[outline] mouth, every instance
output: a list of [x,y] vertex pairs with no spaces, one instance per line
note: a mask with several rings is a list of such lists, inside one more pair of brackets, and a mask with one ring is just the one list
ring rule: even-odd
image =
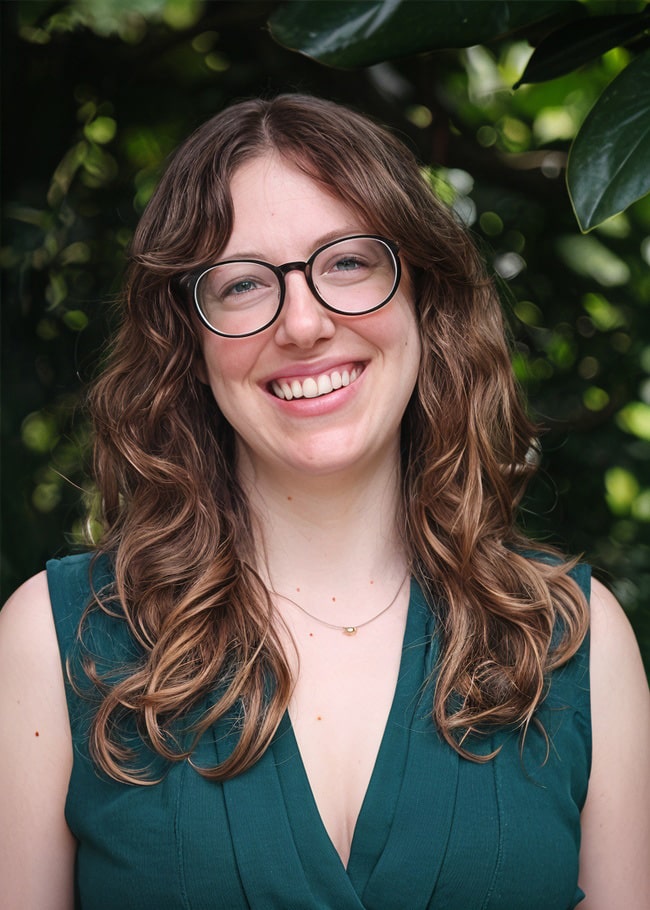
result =
[[269,389],[274,396],[283,400],[288,400],[304,398],[311,399],[327,395],[342,388],[346,387],[356,381],[363,371],[364,367],[358,363],[350,368],[336,369],[321,373],[315,376],[309,376],[302,379],[295,377],[274,379],[269,385]]

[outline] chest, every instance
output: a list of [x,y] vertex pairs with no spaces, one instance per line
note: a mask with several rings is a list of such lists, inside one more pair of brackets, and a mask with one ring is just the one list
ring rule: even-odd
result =
[[[384,742],[355,830],[346,871],[322,823],[287,718],[273,746],[251,771],[222,785],[203,780],[188,764],[178,767],[157,787],[141,788],[102,785],[79,768],[73,779],[67,815],[80,842],[77,871],[82,910],[142,910],[164,907],[168,910],[241,910],[264,907],[270,910],[333,908],[340,910],[468,910],[570,910],[577,901],[579,803],[564,770],[572,763],[574,774],[584,761],[579,749],[561,753],[560,779],[541,780],[514,773],[518,748],[485,766],[465,763],[429,737],[424,726],[409,730],[410,748],[402,750],[397,735]],[[220,746],[216,741],[196,755],[204,760]]]
[[[485,740],[484,749],[503,746],[497,758],[486,764],[468,763],[441,741],[430,720],[430,699],[422,687],[435,662],[429,628],[410,610],[404,649],[379,748],[365,789],[351,832],[347,870],[319,808],[302,751],[324,747],[328,737],[311,737],[303,728],[301,745],[287,713],[269,749],[248,772],[222,784],[205,780],[188,762],[174,766],[159,784],[151,787],[130,787],[99,779],[87,757],[82,736],[78,740],[67,806],[69,824],[79,843],[77,874],[81,910],[143,910],[164,907],[168,910],[244,910],[248,908],[307,910],[335,907],[339,910],[479,910],[570,910],[580,898],[577,882],[580,809],[585,797],[589,766],[588,692],[583,674],[571,667],[559,682],[557,698],[543,718],[553,744],[546,762],[545,742],[530,737],[523,765],[516,736]],[[225,760],[233,746],[233,729],[225,723],[200,740],[194,763],[207,766]],[[352,724],[331,759],[362,747]],[[298,714],[316,708],[308,677],[295,705]],[[343,686],[349,700],[366,700],[363,687],[356,693]],[[366,729],[376,737],[382,726],[379,716]],[[337,775],[321,779],[336,789]],[[329,699],[340,688],[335,685],[324,694]],[[370,748],[364,760],[373,762]]]
[[344,865],[348,863],[355,827],[380,749],[398,680],[406,615],[401,616],[396,610],[394,621],[375,628],[361,628],[354,638],[336,630],[318,628],[311,624],[293,631],[297,649],[297,679],[290,707],[291,724],[300,755],[321,820]]

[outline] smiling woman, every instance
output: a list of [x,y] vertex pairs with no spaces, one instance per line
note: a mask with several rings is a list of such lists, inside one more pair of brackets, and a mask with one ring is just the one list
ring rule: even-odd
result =
[[[220,305],[213,291],[203,305],[213,315],[201,338],[204,374],[220,410],[234,431],[240,474],[259,487],[261,477],[288,490],[298,482],[295,471],[329,475],[343,489],[357,484],[361,473],[394,471],[398,459],[400,424],[415,385],[419,366],[419,339],[412,292],[406,279],[400,287],[397,246],[382,238],[359,235],[364,226],[354,211],[293,164],[287,164],[275,153],[242,163],[231,181],[233,230],[220,256],[227,264],[214,266],[207,276],[234,267],[241,270],[242,250],[258,249],[266,260],[289,263],[283,266],[256,266],[274,275],[270,268],[278,268],[276,282],[259,280],[252,284],[228,281],[216,287],[244,288],[233,301]],[[226,327],[235,328],[236,338],[222,338]],[[354,236],[346,238],[350,225],[357,226]],[[238,275],[252,275],[248,264]],[[338,238],[322,244],[323,236]],[[222,332],[214,333],[216,319]]]
[[95,429],[94,473],[101,495],[104,536],[96,551],[59,560],[21,589],[1,613],[0,633],[0,797],[12,840],[3,844],[1,875],[11,908],[309,908],[567,910],[585,898],[588,910],[641,909],[648,887],[649,694],[633,637],[618,605],[600,585],[590,589],[588,568],[527,540],[516,526],[517,505],[535,466],[529,450],[538,430],[527,417],[512,375],[498,299],[468,235],[432,193],[411,153],[390,134],[353,111],[310,97],[292,95],[234,105],[197,130],[175,154],[139,225],[131,250],[122,326],[89,403]]

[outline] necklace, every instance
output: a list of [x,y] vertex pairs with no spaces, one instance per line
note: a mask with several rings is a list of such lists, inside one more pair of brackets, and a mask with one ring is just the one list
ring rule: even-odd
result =
[[386,613],[395,603],[410,573],[408,571],[400,583],[400,584],[394,596],[388,605],[379,612],[369,619],[356,625],[339,625],[330,623],[316,616],[307,610],[293,599],[276,591],[275,589],[271,588],[271,593],[289,602],[304,614],[325,627],[340,631],[349,636],[354,636],[360,628],[368,625],[376,620]]

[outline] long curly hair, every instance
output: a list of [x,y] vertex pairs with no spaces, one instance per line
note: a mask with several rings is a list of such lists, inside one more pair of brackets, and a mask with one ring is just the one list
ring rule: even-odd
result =
[[[289,702],[293,684],[288,661],[275,630],[271,597],[252,568],[252,518],[236,473],[234,436],[208,388],[196,377],[201,355],[198,329],[182,280],[188,272],[217,260],[232,231],[233,213],[229,182],[242,163],[269,152],[279,154],[360,215],[368,229],[395,240],[413,281],[422,350],[418,381],[403,420],[401,441],[402,531],[413,570],[439,619],[441,647],[432,712],[437,727],[452,747],[473,760],[486,760],[468,748],[468,735],[497,725],[528,727],[545,695],[549,673],[576,653],[587,628],[587,607],[561,558],[528,558],[529,544],[515,526],[517,507],[534,468],[536,429],[525,413],[512,373],[499,300],[470,236],[432,191],[414,156],[398,139],[363,116],[330,102],[298,94],[235,104],[199,128],[175,153],[139,224],[133,240],[124,295],[123,319],[105,369],[90,394],[90,409],[95,429],[94,474],[101,496],[105,532],[99,550],[111,557],[116,580],[111,590],[97,592],[93,607],[121,617],[138,646],[139,658],[108,682],[87,653],[84,670],[102,694],[91,730],[91,752],[101,768],[120,781],[144,782],[117,730],[126,715],[153,751],[172,761],[191,757],[193,745],[218,718],[236,715],[240,734],[235,750],[223,764],[199,772],[223,780],[248,769],[267,747]],[[190,745],[173,731],[192,717]]]

